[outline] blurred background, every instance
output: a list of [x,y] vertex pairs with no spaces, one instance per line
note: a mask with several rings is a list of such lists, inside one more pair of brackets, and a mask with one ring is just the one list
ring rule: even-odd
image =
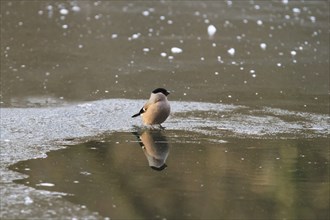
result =
[[1,107],[27,107],[57,105],[75,102],[114,98],[125,98],[129,99],[144,98],[156,87],[165,87],[173,92],[170,99],[178,100],[241,104],[253,106],[270,106],[312,112],[327,113],[329,105],[328,99],[329,83],[329,6],[327,1],[293,1],[285,0],[263,1],[134,1],[1,1]]

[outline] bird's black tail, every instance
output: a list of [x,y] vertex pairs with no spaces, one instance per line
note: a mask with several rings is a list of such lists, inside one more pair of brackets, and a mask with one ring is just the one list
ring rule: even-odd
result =
[[141,108],[139,112],[139,113],[136,114],[132,116],[132,118],[136,117],[144,113],[145,112],[145,108]]
[[132,118],[139,116],[141,113],[140,112],[138,113],[133,115]]

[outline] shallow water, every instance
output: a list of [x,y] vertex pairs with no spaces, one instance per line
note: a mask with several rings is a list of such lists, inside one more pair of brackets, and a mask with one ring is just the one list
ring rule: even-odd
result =
[[[267,140],[227,138],[220,143],[209,140],[215,137],[190,132],[167,130],[146,130],[142,133],[145,147],[141,148],[134,134],[125,132],[112,134],[64,149],[48,153],[47,158],[24,161],[10,167],[13,169],[29,176],[16,182],[40,189],[67,193],[65,199],[97,212],[102,216],[117,219],[278,219],[326,219],[328,215],[328,156],[327,139]],[[161,167],[163,160],[168,167],[159,171],[150,168],[149,165]]]
[[[2,0],[1,5],[1,92],[1,135],[1,209],[0,218],[9,219],[44,218],[84,218],[93,219],[130,217],[139,218],[213,218],[316,219],[328,218],[329,194],[329,5],[327,1],[290,1],[284,0],[262,1],[107,1],[18,1]],[[133,120],[129,117],[142,106],[150,91],[160,86],[171,90],[170,99],[173,111],[170,118],[166,121],[164,135],[158,136],[165,147],[161,152],[141,148],[133,132],[141,127],[140,119]],[[162,152],[167,165],[165,169],[161,166],[162,160],[153,161],[162,171],[150,169],[146,153]],[[95,195],[103,199],[96,202]],[[62,161],[54,167],[54,161]]]

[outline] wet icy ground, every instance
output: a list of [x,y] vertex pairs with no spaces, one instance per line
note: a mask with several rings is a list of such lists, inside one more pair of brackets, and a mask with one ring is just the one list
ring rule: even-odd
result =
[[[105,100],[83,103],[51,108],[1,108],[1,115],[1,177],[2,186],[1,195],[3,208],[2,217],[8,216],[13,217],[17,216],[25,218],[30,216],[49,217],[58,215],[65,216],[82,216],[97,217],[97,213],[91,213],[61,199],[61,193],[52,193],[44,191],[36,191],[30,188],[12,183],[14,179],[23,178],[22,174],[8,170],[8,166],[19,161],[46,156],[46,152],[63,148],[63,145],[86,142],[89,138],[120,131],[134,131],[134,126],[140,126],[142,121],[129,117],[145,102],[142,100],[110,99]],[[169,120],[163,124],[168,130],[176,131],[192,131],[207,134],[211,141],[220,142],[230,137],[235,138],[269,139],[326,138],[328,134],[329,117],[327,115],[290,111],[266,107],[258,109],[253,109],[249,107],[232,105],[195,102],[174,102],[172,102],[172,114]],[[21,213],[17,213],[16,208],[24,204],[27,210],[22,209]],[[39,207],[47,207],[48,212],[41,212]],[[63,202],[69,203],[63,206]],[[53,212],[50,207],[54,208]]]

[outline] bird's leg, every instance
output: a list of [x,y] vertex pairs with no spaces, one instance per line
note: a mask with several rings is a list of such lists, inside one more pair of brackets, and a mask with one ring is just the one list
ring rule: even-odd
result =
[[161,124],[159,124],[159,128],[162,130],[165,130],[165,126],[164,128]]

